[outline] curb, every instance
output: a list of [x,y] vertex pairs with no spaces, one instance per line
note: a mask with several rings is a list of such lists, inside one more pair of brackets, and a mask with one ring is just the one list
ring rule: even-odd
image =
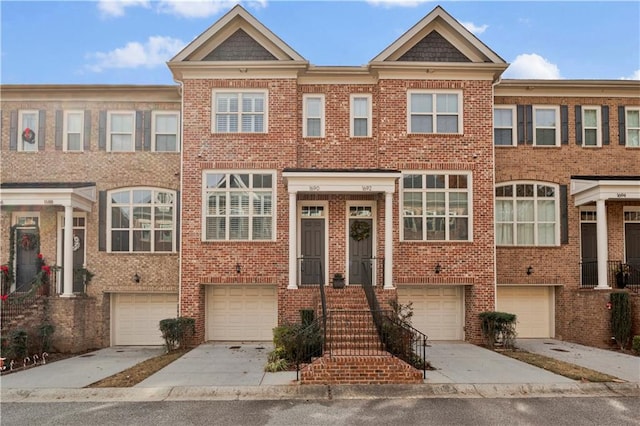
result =
[[640,383],[562,383],[560,384],[435,384],[413,385],[284,385],[262,386],[192,387],[124,388],[94,388],[72,389],[65,388],[31,389],[1,389],[2,403],[19,402],[33,403],[54,402],[132,402],[222,400],[338,400],[361,399],[418,399],[441,398],[533,398],[558,397],[640,397]]

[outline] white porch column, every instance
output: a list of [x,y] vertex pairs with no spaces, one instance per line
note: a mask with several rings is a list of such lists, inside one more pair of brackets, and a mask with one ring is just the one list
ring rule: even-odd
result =
[[598,278],[598,283],[595,289],[608,289],[612,288],[608,284],[608,248],[607,225],[607,219],[606,208],[604,199],[598,199],[596,202],[596,223],[597,245],[597,256]]
[[294,192],[290,192],[289,195],[289,280],[288,289],[297,289],[297,260],[296,256],[297,252],[297,207],[296,200],[298,195]]
[[385,192],[385,219],[384,266],[384,289],[392,289],[393,287],[393,231],[393,192]]
[[62,291],[63,289],[62,297],[73,297],[73,206],[65,206],[64,219],[64,225],[63,248],[64,255],[63,268],[63,282]]

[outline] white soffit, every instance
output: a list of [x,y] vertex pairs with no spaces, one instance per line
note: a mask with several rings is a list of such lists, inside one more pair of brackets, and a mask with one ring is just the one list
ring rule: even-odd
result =
[[574,196],[574,205],[577,206],[594,203],[598,200],[640,200],[640,178],[629,177],[629,179],[625,179],[621,177],[618,179],[579,179],[581,178],[571,179],[571,195]]

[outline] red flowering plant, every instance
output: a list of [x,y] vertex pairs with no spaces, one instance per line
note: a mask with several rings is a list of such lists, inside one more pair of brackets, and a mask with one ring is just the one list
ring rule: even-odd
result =
[[5,302],[8,298],[8,295],[11,283],[10,280],[10,271],[8,265],[0,265],[0,279],[2,284],[1,289],[2,292],[0,296],[1,301]]

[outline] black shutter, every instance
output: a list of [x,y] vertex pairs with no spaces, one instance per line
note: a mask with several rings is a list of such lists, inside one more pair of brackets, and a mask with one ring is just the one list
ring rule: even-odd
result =
[[107,111],[99,111],[99,135],[98,146],[99,150],[106,150],[106,131],[107,115]]
[[610,141],[609,128],[609,106],[604,104],[601,108],[602,128],[602,145],[609,145]]
[[561,144],[564,145],[568,144],[568,106],[566,105],[561,105],[560,107],[561,127]]
[[83,143],[83,147],[84,151],[90,151],[91,135],[91,110],[84,110],[84,128]]
[[17,149],[17,138],[18,116],[18,111],[10,111],[10,126],[9,149],[15,152]]
[[618,109],[619,132],[619,144],[622,145],[626,145],[626,138],[625,111],[625,107],[623,106],[619,106]]
[[151,151],[151,133],[152,111],[144,111],[144,137],[143,146],[145,151]]
[[62,150],[63,140],[63,110],[55,110],[55,140],[54,142],[56,150]]
[[580,105],[576,105],[575,108],[575,130],[576,134],[575,138],[577,146],[578,145],[582,145],[582,110]]
[[106,251],[106,235],[107,197],[107,191],[99,191],[99,203],[98,207],[99,211],[99,232],[98,239],[99,237],[98,246],[98,251]]
[[517,105],[516,110],[517,108],[517,142],[519,145],[525,143],[525,119],[524,114],[525,112],[524,105]]
[[561,240],[561,244],[568,244],[569,240],[568,223],[568,210],[567,189],[567,185],[559,185],[560,193],[560,226]]
[[181,206],[180,191],[176,191],[176,201],[174,205],[175,210],[176,214],[175,239],[176,243],[176,251],[180,253],[180,220],[181,212],[180,208]]
[[135,122],[135,151],[141,151],[143,147],[142,145],[143,131],[142,132],[143,126],[143,115],[142,111],[136,111]]
[[37,135],[38,145],[38,150],[44,151],[45,147],[46,133],[46,110],[39,110],[39,134]]
[[532,106],[530,105],[526,105],[525,108],[526,126],[526,130],[525,139],[527,144],[533,144],[533,128],[532,119],[533,121]]

